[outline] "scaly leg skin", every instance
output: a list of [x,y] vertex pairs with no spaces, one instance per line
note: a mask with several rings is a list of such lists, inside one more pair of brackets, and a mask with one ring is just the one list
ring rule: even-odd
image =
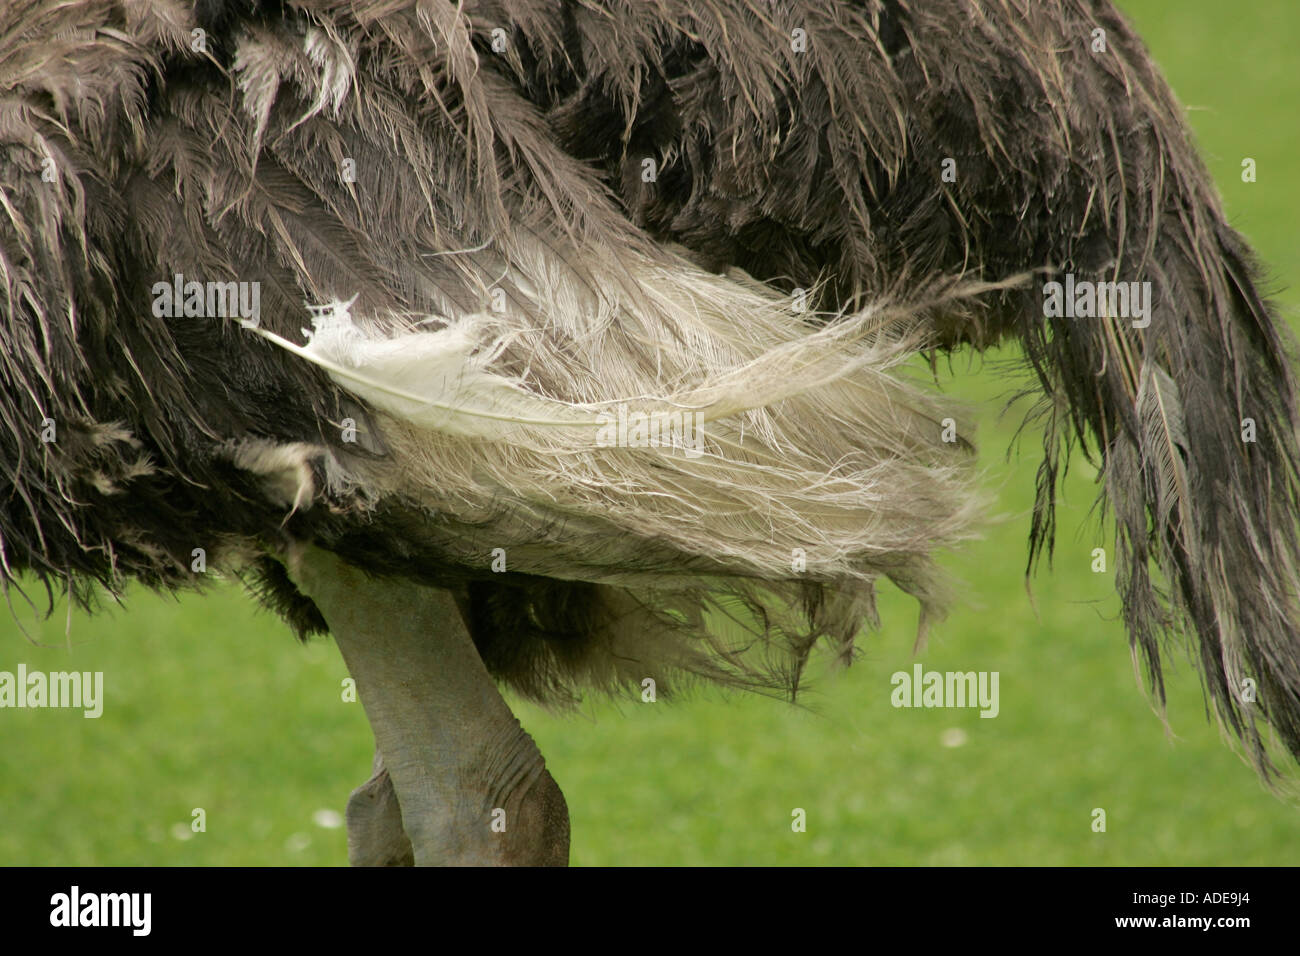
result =
[[376,746],[373,775],[367,782],[354,790],[347,803],[346,814],[349,864],[356,867],[375,866],[411,866],[414,862],[413,850],[403,827],[400,807],[389,774],[383,765],[382,756]]
[[[372,578],[323,549],[300,545],[287,555],[288,570],[299,589],[313,600],[328,623],[357,687],[400,809],[401,821],[417,865],[568,865],[569,827],[567,806],[538,749],[507,707],[478,655],[451,593],[392,579]],[[392,845],[381,825],[362,838],[362,820],[379,812],[358,803],[358,839],[377,842],[356,849],[356,859],[386,858]],[[384,788],[379,774],[357,792]]]

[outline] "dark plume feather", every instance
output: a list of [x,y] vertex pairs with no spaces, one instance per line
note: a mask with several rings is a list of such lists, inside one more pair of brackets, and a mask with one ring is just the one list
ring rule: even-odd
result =
[[[489,668],[539,698],[565,697],[576,684],[634,682],[649,662],[752,686],[795,681],[812,640],[825,636],[844,652],[872,610],[872,582],[888,576],[938,613],[943,599],[928,553],[961,540],[969,519],[963,448],[935,447],[933,406],[886,373],[896,352],[1018,340],[1042,392],[1045,441],[1029,556],[1052,555],[1056,480],[1076,442],[1100,465],[1119,540],[1118,579],[1126,623],[1160,699],[1164,645],[1188,637],[1219,715],[1268,775],[1267,727],[1300,758],[1298,414],[1288,347],[1243,239],[1230,229],[1174,99],[1140,42],[1106,0],[873,0],[803,3],[590,0],[137,2],[13,0],[0,13],[0,309],[0,581],[27,570],[86,599],[89,583],[192,587],[192,549],[208,549],[305,634],[324,623],[275,562],[288,540],[313,540],[371,571],[456,590]],[[485,389],[535,408],[585,409],[654,388],[721,408],[716,468],[590,451],[561,455],[540,430],[512,443],[413,425],[302,345],[307,304],[337,303],[413,336],[412,316],[498,329],[485,302],[503,292],[515,325],[468,351]],[[151,312],[151,289],[175,275],[260,284],[263,337],[224,318],[164,319]],[[1044,282],[1150,283],[1151,319],[1044,315]],[[866,548],[849,516],[877,466],[910,475],[871,515],[886,543]],[[709,618],[741,607],[761,647],[790,652],[758,666],[707,631]],[[793,526],[827,544],[821,570],[784,571],[776,560]],[[523,564],[496,575],[481,558],[502,540]],[[757,377],[796,353],[788,395]],[[814,312],[795,316],[785,304],[794,289],[808,290]],[[684,513],[699,523],[694,538],[669,520]]]
[[[779,6],[770,10],[671,3],[651,38],[585,9],[578,16],[585,33],[583,81],[565,100],[547,105],[570,149],[603,165],[633,217],[656,236],[685,244],[717,268],[735,264],[780,287],[809,287],[823,275],[836,305],[893,283],[964,270],[995,278],[1028,268],[1043,270],[1043,282],[1073,272],[1079,280],[1151,283],[1153,318],[1145,330],[1117,318],[1045,318],[1041,286],[1002,293],[991,323],[942,320],[934,327],[938,342],[984,346],[1014,334],[1044,389],[1045,451],[1031,538],[1031,559],[1052,548],[1055,482],[1075,440],[1098,457],[1119,536],[1118,580],[1126,623],[1162,702],[1161,644],[1182,632],[1194,637],[1205,685],[1223,719],[1263,771],[1271,770],[1260,729],[1270,723],[1293,756],[1300,756],[1300,634],[1297,630],[1297,427],[1295,386],[1282,326],[1256,288],[1258,274],[1242,239],[1229,228],[1173,97],[1140,42],[1107,3],[899,3]],[[659,188],[644,188],[628,168],[646,153],[664,158]],[[786,41],[795,26],[808,31],[808,53],[800,60]],[[646,65],[635,96],[625,93],[628,61]],[[957,181],[945,185],[937,173],[947,158],[956,161]],[[1106,30],[1106,53],[1089,48],[1096,27]],[[1258,442],[1242,442],[1245,419],[1256,422]],[[1259,685],[1258,699],[1242,694],[1248,677]],[[558,64],[558,49],[532,55]]]

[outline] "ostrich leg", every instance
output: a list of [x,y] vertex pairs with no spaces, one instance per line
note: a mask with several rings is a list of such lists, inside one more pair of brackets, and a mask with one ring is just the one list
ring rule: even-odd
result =
[[[385,770],[399,805],[401,820],[417,865],[566,865],[569,835],[567,806],[539,751],[505,704],[479,657],[451,593],[390,579],[372,578],[322,549],[308,546],[290,552],[287,563],[291,578],[322,612],[351,673],[377,741],[376,775],[349,800],[350,840],[373,840],[391,847],[391,828],[385,828]],[[350,848],[350,859],[372,861],[386,857],[385,845]]]
[[373,777],[351,793],[346,810],[349,863],[354,866],[410,866],[414,863],[412,846],[403,828],[400,806],[389,775],[383,764],[382,755],[376,746]]

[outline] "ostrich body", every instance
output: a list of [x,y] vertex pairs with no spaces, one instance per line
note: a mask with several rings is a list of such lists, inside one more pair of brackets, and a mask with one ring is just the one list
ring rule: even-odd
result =
[[[88,605],[96,586],[198,587],[197,562],[238,574],[301,635],[334,634],[376,734],[375,773],[347,805],[353,863],[565,863],[569,838],[564,798],[495,683],[548,703],[653,679],[662,692],[689,676],[755,689],[796,688],[806,655],[822,639],[847,659],[883,577],[919,599],[922,636],[949,598],[930,555],[971,535],[980,513],[967,434],[944,403],[893,369],[914,354],[1018,340],[1041,391],[1044,444],[1029,561],[1052,549],[1057,474],[1077,441],[1098,461],[1118,533],[1117,579],[1131,640],[1161,700],[1161,640],[1186,635],[1216,711],[1266,778],[1277,773],[1268,740],[1300,756],[1300,639],[1297,635],[1297,442],[1294,376],[1244,241],[1229,228],[1173,98],[1140,42],[1106,0],[779,3],[739,0],[445,2],[13,0],[0,13],[3,355],[0,359],[0,555],[5,589],[26,571]],[[1080,298],[1066,315],[1045,305],[1050,283],[1123,283],[1133,299]]]

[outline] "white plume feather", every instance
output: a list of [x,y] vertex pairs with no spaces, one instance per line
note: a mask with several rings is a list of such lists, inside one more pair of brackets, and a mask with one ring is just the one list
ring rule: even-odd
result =
[[506,439],[516,425],[596,428],[594,413],[566,403],[548,400],[525,391],[518,381],[487,370],[506,345],[504,337],[485,345],[471,315],[433,331],[404,331],[388,336],[356,326],[349,311],[355,299],[348,302],[335,301],[313,309],[313,331],[303,330],[310,343],[301,347],[265,329],[256,330],[274,343],[324,368],[343,387],[389,414],[422,426],[466,437]]

